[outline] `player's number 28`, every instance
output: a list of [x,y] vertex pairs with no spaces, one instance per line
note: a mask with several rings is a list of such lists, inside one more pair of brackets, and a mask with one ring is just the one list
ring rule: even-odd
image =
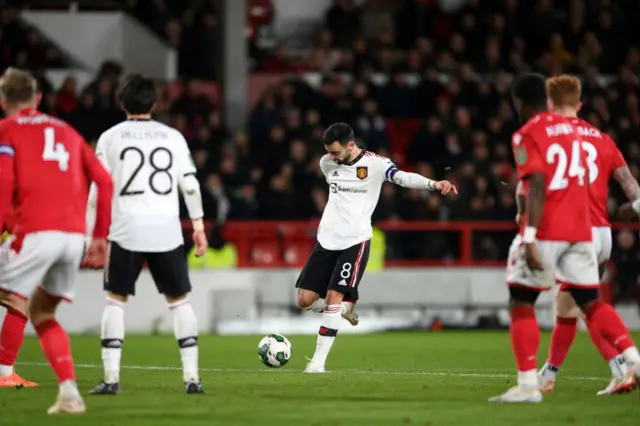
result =
[[546,160],[548,164],[556,164],[556,169],[549,185],[549,190],[560,190],[568,187],[568,177],[577,177],[579,184],[584,185],[585,170],[580,163],[580,149],[584,150],[587,155],[586,159],[588,172],[589,183],[593,183],[597,179],[599,172],[596,162],[597,156],[597,151],[594,145],[588,142],[573,141],[572,150],[570,157],[562,146],[558,144],[553,144],[549,146],[546,155]]

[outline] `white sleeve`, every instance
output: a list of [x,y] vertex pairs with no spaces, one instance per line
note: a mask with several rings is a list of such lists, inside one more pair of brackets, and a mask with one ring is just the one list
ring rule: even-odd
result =
[[415,173],[406,172],[399,170],[393,162],[388,159],[384,159],[384,176],[385,180],[406,188],[417,189],[424,189],[434,191],[435,189],[435,181],[427,178]]
[[179,140],[177,146],[178,185],[183,195],[186,206],[191,220],[202,219],[204,215],[203,211],[200,184],[196,177],[196,168],[191,156],[187,143],[183,136],[178,133],[181,140]]
[[321,158],[319,162],[320,168],[324,176],[326,177],[328,173],[328,166],[330,163],[330,158],[329,154],[324,154]]

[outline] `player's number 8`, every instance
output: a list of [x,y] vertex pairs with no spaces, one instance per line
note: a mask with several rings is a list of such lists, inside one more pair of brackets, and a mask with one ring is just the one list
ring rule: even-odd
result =
[[[599,172],[597,165],[595,161],[597,157],[597,151],[593,144],[587,142],[573,141],[572,148],[571,158],[569,159],[566,151],[561,145],[557,144],[550,145],[546,154],[546,161],[550,164],[556,163],[556,169],[549,185],[549,190],[559,190],[567,188],[569,182],[567,177],[577,177],[580,185],[584,185],[584,180],[585,170],[580,163],[580,154],[579,150],[583,149],[587,155],[586,161],[587,163],[589,183],[593,183],[597,179]],[[568,171],[567,175],[567,166],[569,166]]]
[[[170,151],[166,148],[162,147],[158,147],[151,151],[148,159],[150,164],[153,169],[149,176],[149,186],[152,191],[159,195],[167,195],[171,193],[173,188],[173,178],[169,172],[172,166],[173,159]],[[139,157],[139,162],[132,174],[123,187],[119,196],[128,196],[145,194],[143,189],[129,189],[138,174],[141,170],[146,160],[143,152],[138,147],[127,147],[120,153],[120,160],[124,161],[125,157],[128,152],[135,152]],[[158,189],[154,183],[156,178],[161,173],[165,174],[168,178],[169,182],[167,189]],[[162,152],[166,153],[168,160],[164,166],[158,164],[157,155]]]
[[352,264],[350,263],[345,263],[342,265],[342,269],[340,273],[341,278],[346,279],[350,277],[351,275],[352,268]]

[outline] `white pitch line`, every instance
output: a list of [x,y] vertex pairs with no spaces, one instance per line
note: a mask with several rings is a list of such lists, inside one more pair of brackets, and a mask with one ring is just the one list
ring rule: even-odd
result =
[[[515,373],[465,373],[453,371],[394,371],[338,370],[333,373],[343,373],[369,375],[413,376],[430,376],[453,377],[476,378],[515,378]],[[200,371],[207,372],[238,373],[301,373],[301,371],[289,369],[246,369],[224,368],[200,368]],[[182,371],[182,368],[170,366],[153,366],[123,365],[120,369],[155,371]],[[606,377],[572,376],[563,376],[562,380],[593,381],[599,381],[609,379]],[[103,365],[89,364],[75,364],[76,368],[97,369],[102,369]],[[48,363],[36,362],[19,362],[18,365],[43,367],[48,366]]]

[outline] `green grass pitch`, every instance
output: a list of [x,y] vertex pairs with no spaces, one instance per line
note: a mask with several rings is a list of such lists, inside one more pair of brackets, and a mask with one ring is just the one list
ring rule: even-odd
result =
[[[595,393],[608,383],[608,368],[591,345],[585,333],[580,333],[566,363],[554,393],[538,405],[495,405],[487,403],[487,398],[502,392],[515,383],[515,375],[508,334],[504,332],[444,332],[440,333],[396,333],[338,336],[327,366],[331,373],[322,375],[304,375],[305,356],[313,355],[315,336],[289,336],[293,349],[292,361],[281,370],[271,370],[260,364],[256,352],[260,336],[236,337],[202,336],[200,340],[200,358],[207,395],[184,395],[177,345],[170,336],[128,336],[125,342],[121,380],[124,392],[117,397],[86,396],[88,411],[84,416],[48,417],[44,411],[54,400],[57,389],[54,376],[44,362],[37,340],[28,338],[21,353],[18,371],[23,377],[40,382],[42,387],[31,389],[0,388],[0,425],[72,425],[95,426],[203,425],[356,426],[384,425],[465,426],[542,425],[619,426],[640,424],[640,392],[612,397],[596,397]],[[84,393],[102,378],[99,341],[96,337],[73,337],[73,346],[79,384]],[[540,364],[545,358],[549,333],[543,335]]]

